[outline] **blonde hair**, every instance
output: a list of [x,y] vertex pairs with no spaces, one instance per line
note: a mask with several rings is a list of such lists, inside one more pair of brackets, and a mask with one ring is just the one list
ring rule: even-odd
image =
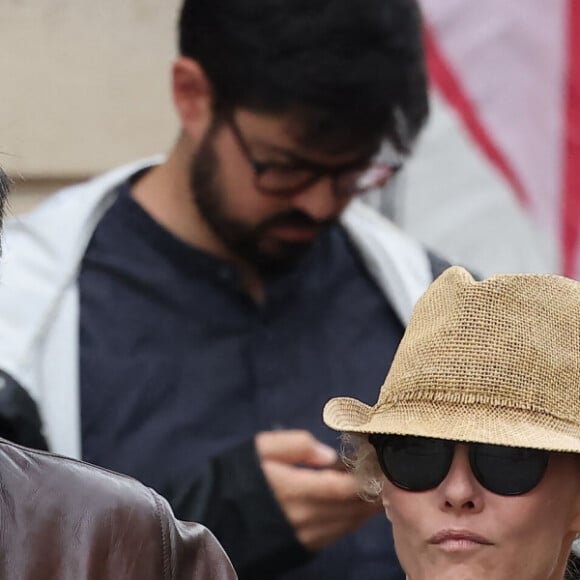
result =
[[341,436],[341,457],[347,468],[355,477],[359,485],[360,490],[359,495],[364,499],[368,501],[376,501],[382,493],[384,478],[378,460],[375,449],[372,444],[368,442],[368,436],[354,433],[343,433]]

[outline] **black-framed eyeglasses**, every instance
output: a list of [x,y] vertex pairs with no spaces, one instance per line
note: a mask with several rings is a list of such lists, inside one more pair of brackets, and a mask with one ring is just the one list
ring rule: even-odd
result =
[[248,144],[239,127],[232,115],[227,115],[226,120],[241,150],[253,169],[255,177],[255,187],[260,191],[267,194],[276,196],[287,197],[294,195],[308,188],[322,178],[329,177],[333,180],[333,190],[338,198],[346,198],[384,187],[401,168],[403,163],[388,163],[379,159],[360,161],[333,167],[302,160],[292,163],[262,162],[255,159]]
[[[380,466],[387,479],[399,488],[413,492],[421,492],[436,488],[443,482],[451,467],[457,442],[423,437],[396,435],[369,435],[369,442],[375,447]],[[470,467],[477,481],[486,489],[495,494],[506,496],[522,495],[534,489],[541,481],[546,471],[550,455],[547,451],[532,449],[475,443],[467,443]]]

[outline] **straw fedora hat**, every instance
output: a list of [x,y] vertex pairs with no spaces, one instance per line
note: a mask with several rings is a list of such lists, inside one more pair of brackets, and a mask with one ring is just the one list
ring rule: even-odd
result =
[[341,432],[362,433],[403,434],[580,453],[580,283],[560,276],[525,274],[496,276],[477,283],[464,268],[454,267],[444,272],[431,286],[418,302],[376,404],[372,407],[352,398],[333,398],[324,407],[324,421],[330,427]]

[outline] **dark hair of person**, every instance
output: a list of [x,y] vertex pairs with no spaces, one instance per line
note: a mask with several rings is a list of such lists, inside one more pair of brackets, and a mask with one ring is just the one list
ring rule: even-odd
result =
[[303,142],[330,152],[350,152],[376,146],[386,138],[402,153],[407,153],[428,115],[427,85],[422,37],[422,23],[417,1],[411,0],[184,0],[179,22],[179,48],[181,55],[196,60],[203,68],[212,86],[215,106],[229,109],[244,108],[259,113],[294,115],[299,122],[297,137]]

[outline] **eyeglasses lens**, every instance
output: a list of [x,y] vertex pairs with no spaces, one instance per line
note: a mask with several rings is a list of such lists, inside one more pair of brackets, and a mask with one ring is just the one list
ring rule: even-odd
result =
[[[308,168],[278,166],[271,164],[257,178],[257,184],[259,188],[270,193],[280,195],[292,194],[307,188],[323,175],[315,172]],[[337,174],[334,182],[335,192],[338,197],[348,197],[384,187],[398,169],[387,165],[377,165],[365,168],[342,172]]]
[[294,192],[309,186],[318,177],[308,169],[302,169],[294,167],[285,167],[281,165],[279,166],[271,166],[259,176],[258,181],[259,186],[264,190],[276,193]]

